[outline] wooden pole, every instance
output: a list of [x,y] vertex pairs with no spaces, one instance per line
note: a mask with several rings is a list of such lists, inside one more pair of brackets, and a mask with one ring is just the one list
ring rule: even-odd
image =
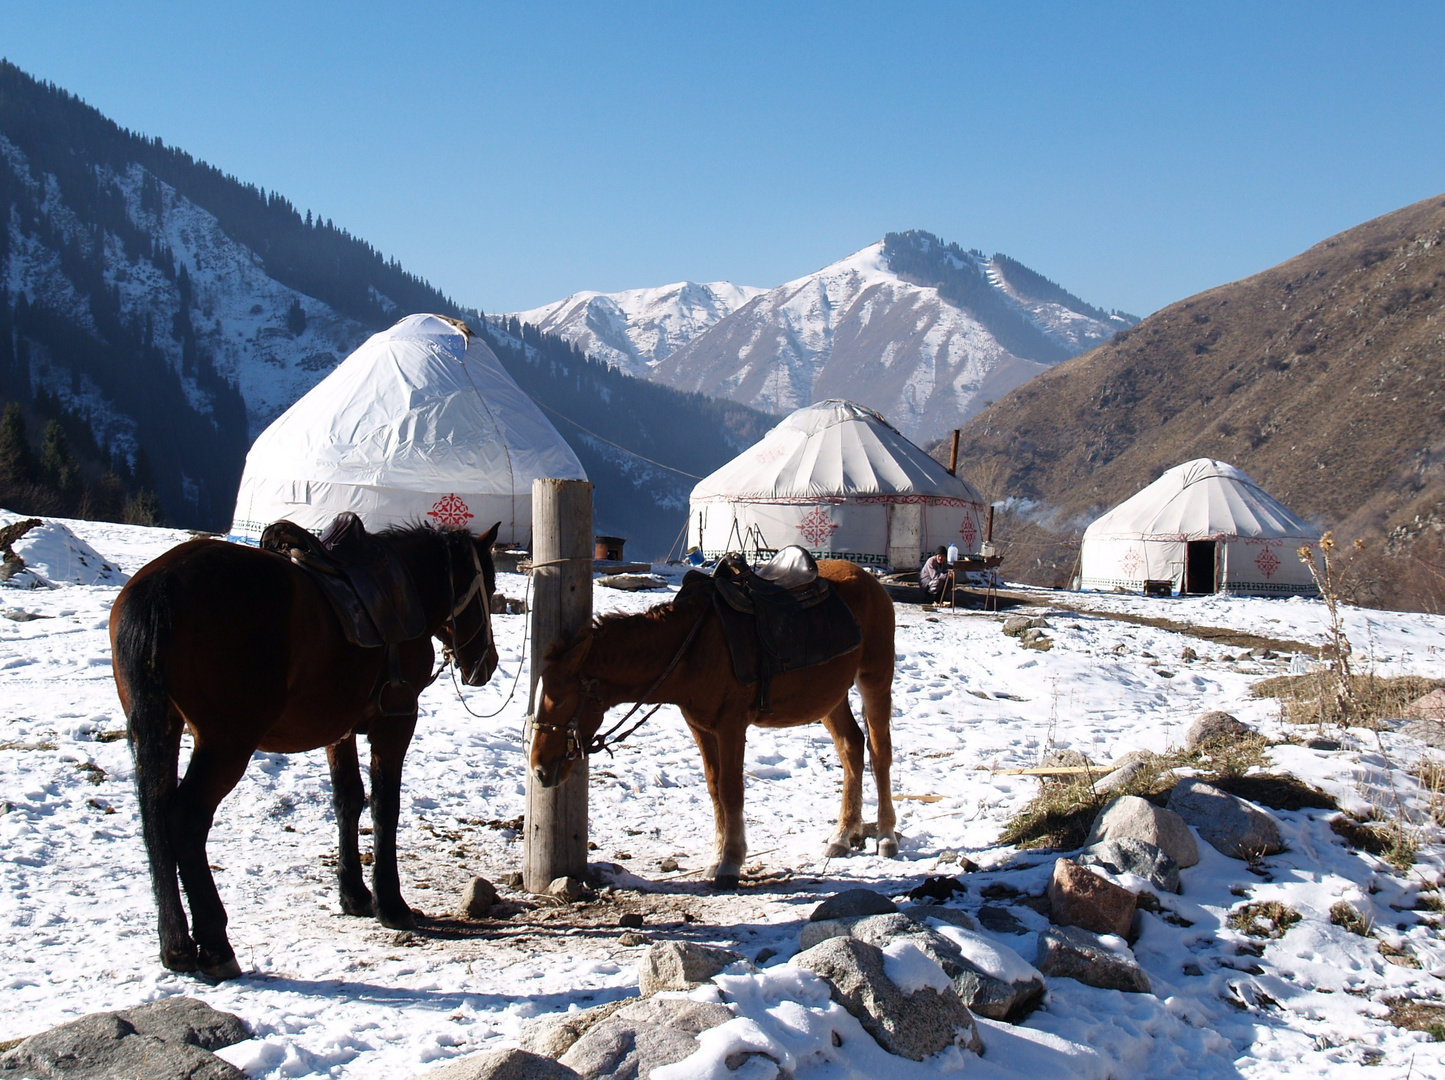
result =
[[[587,630],[592,616],[592,559],[594,548],[592,525],[592,484],[585,481],[535,478],[532,493],[533,537],[533,592],[531,654],[531,702],[535,705],[544,659],[553,644]],[[561,877],[584,878],[587,870],[588,764],[585,756],[574,763],[569,779],[555,788],[543,788],[527,768],[523,885],[531,893],[544,893],[552,881]]]
[[949,466],[948,471],[950,475],[956,475],[960,436],[960,429],[954,429],[952,435],[952,446]]

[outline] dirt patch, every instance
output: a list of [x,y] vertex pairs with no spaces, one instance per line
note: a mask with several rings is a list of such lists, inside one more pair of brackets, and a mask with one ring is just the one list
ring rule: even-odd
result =
[[1287,774],[1253,774],[1237,776],[1223,776],[1211,781],[1215,786],[1231,794],[1276,810],[1295,811],[1303,809],[1316,809],[1337,810],[1339,805],[1332,796]]
[[1400,999],[1393,999],[1386,1002],[1390,1009],[1388,1018],[1391,1024],[1397,1027],[1425,1032],[1431,1036],[1432,1041],[1445,1041],[1445,1005]]

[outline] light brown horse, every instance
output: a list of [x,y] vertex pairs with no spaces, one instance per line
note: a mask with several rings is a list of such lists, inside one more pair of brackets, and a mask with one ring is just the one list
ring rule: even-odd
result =
[[736,888],[746,849],[743,803],[743,767],[748,726],[789,727],[821,720],[833,739],[844,769],[841,812],[825,852],[829,857],[847,854],[876,831],[861,820],[865,739],[848,703],[849,687],[856,685],[863,699],[869,753],[878,794],[878,853],[897,856],[896,819],[891,796],[891,688],[895,661],[893,605],[885,590],[872,576],[850,561],[831,560],[818,563],[819,573],[836,589],[858,622],[863,638],[861,646],[820,665],[773,677],[769,714],[758,714],[758,687],[737,681],[720,621],[712,607],[712,589],[683,590],[674,600],[637,615],[609,615],[596,619],[590,631],[553,649],[544,670],[529,762],[543,786],[559,784],[598,732],[607,708],[641,698],[678,705],[703,755],[706,778],[716,817],[716,859],[708,872],[718,888]]

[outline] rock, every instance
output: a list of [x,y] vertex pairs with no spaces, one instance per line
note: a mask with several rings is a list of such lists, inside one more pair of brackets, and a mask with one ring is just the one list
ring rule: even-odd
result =
[[1408,718],[1416,719],[1440,720],[1445,719],[1445,688],[1433,690],[1412,702],[1403,711],[1403,715]]
[[177,996],[148,1003],[116,1013],[120,1018],[130,1024],[138,1034],[156,1037],[166,1041],[185,1043],[211,1052],[251,1038],[251,1033],[240,1017],[214,1009],[200,1000],[183,996]]
[[618,924],[619,928],[632,929],[639,929],[643,927],[645,921],[643,915],[637,912],[626,913],[619,917]]
[[521,889],[524,884],[524,875],[519,871],[514,871],[503,874],[500,880],[503,886],[510,889]]
[[646,998],[630,1004],[591,1028],[568,1049],[560,1061],[586,1080],[633,1080],[647,1077],[658,1067],[683,1060],[697,1051],[696,1034],[733,1019],[733,1013],[724,1005],[681,998]]
[[1043,636],[1039,636],[1023,639],[1019,642],[1023,648],[1041,651],[1047,651],[1051,650],[1054,644],[1054,639]]
[[618,943],[625,947],[634,947],[647,944],[649,940],[645,935],[629,930],[619,934]]
[[1315,737],[1307,740],[1305,744],[1307,748],[1322,751],[1336,751],[1341,749],[1341,743],[1336,740],[1324,737]]
[[1215,710],[1202,713],[1192,724],[1185,735],[1185,747],[1191,750],[1196,749],[1207,742],[1218,739],[1232,739],[1254,735],[1254,731],[1227,712]]
[[457,913],[460,917],[473,920],[484,918],[498,899],[497,889],[487,879],[475,876],[464,891],[457,908]]
[[1130,837],[1151,843],[1165,852],[1183,869],[1199,862],[1197,842],[1182,817],[1170,810],[1158,807],[1138,796],[1120,796],[1106,805],[1096,817],[1085,845],[1092,846],[1104,840]]
[[1004,634],[1011,637],[1021,637],[1029,629],[1049,629],[1049,624],[1045,618],[1041,616],[1012,615],[1007,617],[1004,621],[1002,629]]
[[993,905],[984,905],[978,911],[978,922],[987,930],[993,933],[1023,934],[1028,933],[1028,928],[1015,916],[1005,908]]
[[1156,845],[1131,837],[1108,840],[1087,849],[1076,860],[1083,866],[1099,865],[1115,874],[1131,874],[1147,879],[1156,891],[1181,892],[1178,863]]
[[524,1027],[519,1041],[523,1050],[554,1059],[559,1058],[589,1030],[621,1009],[639,1000],[635,998],[623,998],[588,1009],[539,1017]]
[[1094,935],[1075,927],[1055,927],[1040,933],[1038,940],[1038,955],[1034,965],[1046,976],[1052,978],[1072,978],[1087,985],[1131,993],[1152,993],[1152,985],[1147,975],[1135,961],[1109,949]]
[[1193,662],[1198,660],[1198,653],[1191,647],[1186,646],[1181,650],[1180,659],[1185,662]]
[[865,915],[841,919],[826,919],[804,923],[799,932],[799,951],[805,951],[830,938],[849,936],[853,924]]
[[1445,722],[1435,719],[1422,719],[1413,721],[1400,728],[1400,733],[1420,740],[1430,747],[1437,749],[1445,748]]
[[573,902],[579,900],[582,895],[584,884],[579,878],[567,876],[557,878],[550,882],[547,889],[547,895]]
[[411,1080],[579,1080],[579,1074],[574,1070],[549,1057],[521,1049],[511,1048],[469,1055],[414,1076]]
[[[199,1002],[193,1004],[201,1009],[187,1007],[142,1011],[141,1022],[151,1028],[178,1036],[174,1040],[141,1033],[122,1013],[96,1013],[27,1038],[0,1057],[0,1076],[78,1080],[108,1080],[115,1077],[145,1080],[245,1080],[242,1071],[186,1038],[197,1038],[215,1042],[217,1038],[229,1038],[226,1031],[241,1031],[240,1040],[249,1037],[239,1020],[226,1014],[215,1014],[228,1019],[216,1022],[199,1011],[213,1012]],[[188,1018],[202,1020],[198,1028]]]
[[972,931],[978,928],[966,911],[937,904],[911,904],[904,908],[903,912],[916,922],[922,923],[928,919],[937,919],[963,929]]
[[1115,762],[1112,770],[1094,782],[1093,788],[1096,794],[1105,794],[1120,789],[1151,767],[1158,756],[1150,751],[1136,750],[1128,753]]
[[972,1014],[956,993],[925,986],[907,994],[887,976],[883,950],[850,937],[830,939],[794,957],[793,964],[819,974],[829,985],[832,998],[852,1014],[886,1051],[919,1062],[951,1045],[978,1052],[983,1048]]
[[[1091,761],[1082,753],[1076,750],[1064,748],[1051,750],[1046,753],[1041,762],[1042,768],[1080,768],[1093,765]],[[1044,786],[1067,786],[1077,782],[1088,774],[1047,775],[1039,777]]]
[[1176,785],[1169,799],[1169,808],[1198,830],[1200,835],[1223,854],[1247,861],[1285,850],[1278,828],[1272,816],[1256,805],[1194,778],[1187,778]]
[[898,910],[897,905],[889,898],[872,890],[857,888],[838,893],[819,904],[810,915],[810,922],[850,917],[892,913]]
[[908,892],[909,899],[916,901],[930,899],[945,903],[954,895],[966,892],[966,887],[957,877],[945,875],[929,876],[919,885]]
[[596,584],[615,589],[626,591],[641,591],[667,587],[667,580],[652,574],[617,574],[603,576],[596,578]]
[[644,954],[639,964],[639,988],[641,996],[645,998],[664,990],[688,990],[703,983],[733,964],[747,962],[741,954],[729,950],[682,941],[669,941],[655,944]]
[[1137,904],[1134,894],[1071,860],[1061,858],[1056,861],[1048,889],[1052,910],[1052,921],[1060,925],[1077,926],[1098,933],[1105,933],[1125,937],[1129,934]]

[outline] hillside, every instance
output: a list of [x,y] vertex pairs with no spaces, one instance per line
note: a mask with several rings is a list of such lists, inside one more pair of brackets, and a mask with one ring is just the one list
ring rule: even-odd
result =
[[995,494],[1037,503],[1035,518],[1078,527],[1157,477],[1163,469],[1193,457],[1210,456],[1236,463],[1293,510],[1342,535],[1377,540],[1394,529],[1396,546],[1423,522],[1437,521],[1445,494],[1445,289],[1445,197],[1436,196],[1348,230],[1267,271],[1177,302],[1092,351],[1057,366],[972,418],[964,429],[960,451],[969,475],[983,475]]
[[518,316],[558,333],[618,365],[676,388],[723,397],[779,414],[828,397],[847,398],[874,407],[913,439],[929,439],[1038,373],[1138,322],[1128,315],[1100,312],[1006,255],[985,256],[918,231],[896,234],[814,273],[769,290],[715,284],[674,286],[609,295],[588,293]]
[[[692,479],[642,459],[703,476],[767,430],[769,419],[742,406],[675,392],[613,371],[557,337],[483,325],[481,313],[458,304],[345,230],[154,140],[126,131],[60,88],[38,83],[12,65],[0,63],[0,206],[7,209],[8,228],[0,229],[0,404],[17,405],[30,443],[29,463],[17,480],[14,423],[0,433],[0,500],[12,509],[115,516],[149,488],[159,496],[159,512],[170,524],[215,530],[228,526],[244,455],[253,437],[371,333],[414,311],[433,311],[471,320],[520,382],[549,412],[597,485],[597,525],[635,539],[645,555],[665,550],[681,526]],[[68,441],[106,499],[58,498],[40,434],[52,441],[51,419]]]

